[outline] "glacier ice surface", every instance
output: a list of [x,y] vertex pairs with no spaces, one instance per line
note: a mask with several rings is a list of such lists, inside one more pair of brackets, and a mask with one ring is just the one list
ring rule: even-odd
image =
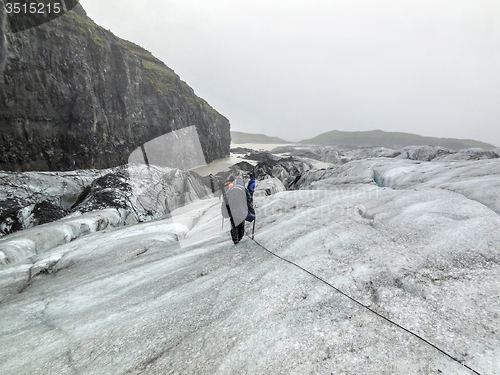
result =
[[[0,358],[0,374],[146,373],[228,373],[439,374],[470,374],[469,370],[438,352],[432,347],[374,315],[301,270],[271,255],[247,237],[235,247],[228,233],[222,232],[219,199],[210,198],[179,209],[166,219],[90,233],[19,262],[0,267]],[[270,195],[256,196],[256,240],[270,250],[310,271],[374,310],[418,334],[482,374],[500,374],[500,223],[498,195],[493,193],[500,187],[499,159],[449,162],[421,162],[401,159],[358,160],[322,171],[309,172],[296,191],[275,191]],[[380,186],[373,179],[376,170]]]

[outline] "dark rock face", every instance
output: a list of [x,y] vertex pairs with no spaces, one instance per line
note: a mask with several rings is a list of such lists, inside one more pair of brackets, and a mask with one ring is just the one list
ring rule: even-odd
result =
[[244,157],[245,159],[250,160],[267,163],[273,163],[280,159],[280,157],[273,155],[269,152],[265,151],[254,151]]
[[[12,171],[45,170],[70,170],[94,168],[100,169],[126,164],[129,156],[135,149],[150,140],[175,130],[195,125],[207,163],[230,154],[230,126],[228,120],[213,109],[169,68],[145,50],[130,42],[122,40],[98,26],[87,16],[79,4],[74,9],[56,20],[15,34],[8,31],[4,16],[0,13],[0,74],[0,126],[0,169]],[[2,58],[5,66],[2,71]]]
[[7,19],[5,11],[4,4],[3,0],[0,0],[0,78],[3,74],[5,67],[7,51],[6,44],[6,38],[5,36],[7,28],[6,26],[7,22]]
[[258,164],[252,170],[257,180],[262,180],[268,177],[271,177],[279,179],[287,189],[293,189],[294,182],[299,179],[302,174],[314,167],[311,164],[299,158],[292,157],[280,158],[268,152],[256,152],[246,156],[247,159],[258,161]]
[[127,209],[127,199],[131,194],[132,189],[129,183],[129,177],[127,172],[123,170],[118,170],[100,177],[93,181],[91,185],[84,190],[75,203],[72,208],[73,211],[90,212],[110,207],[119,209],[120,208]]
[[[233,181],[241,175],[248,177],[249,174],[254,172],[255,167],[251,164],[245,161],[242,161],[230,167],[229,170],[217,173],[214,177],[214,190],[220,190],[220,185],[218,184],[228,181]],[[210,177],[206,176],[208,177],[203,178],[204,184],[211,187]]]
[[[313,169],[313,165],[307,161],[303,159],[295,157],[291,157],[281,158],[266,151],[256,151],[245,156],[245,159],[250,160],[258,161],[257,165],[253,165],[245,161],[235,164],[226,171],[220,172],[215,175],[215,188],[218,189],[219,183],[227,181],[234,181],[237,177],[243,175],[246,179],[251,172],[259,182],[272,178],[279,180],[282,184],[283,189],[295,190],[295,184],[304,173]],[[207,186],[210,183],[207,177],[204,182]]]
[[312,165],[309,163],[293,157],[288,157],[275,161],[270,158],[267,160],[260,161],[255,168],[255,175],[257,179],[260,179],[267,175],[279,179],[283,184],[286,189],[294,189],[294,185],[300,177],[302,175],[307,171],[312,170]]
[[232,153],[239,154],[245,154],[250,153],[255,151],[252,149],[241,147],[235,147],[237,148],[233,148],[230,150]]

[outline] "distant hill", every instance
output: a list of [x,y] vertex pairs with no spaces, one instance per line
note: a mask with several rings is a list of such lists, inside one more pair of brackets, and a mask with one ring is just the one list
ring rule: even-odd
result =
[[231,142],[234,143],[292,143],[277,137],[270,137],[263,134],[254,134],[246,133],[235,131],[231,131]]
[[414,145],[418,146],[421,145],[440,146],[455,150],[467,148],[473,148],[494,149],[495,146],[480,141],[459,139],[447,138],[424,137],[419,135],[409,133],[397,132],[386,132],[379,130],[367,131],[347,132],[334,130],[329,132],[323,133],[313,138],[300,141],[300,143],[357,147],[386,147],[395,149]]

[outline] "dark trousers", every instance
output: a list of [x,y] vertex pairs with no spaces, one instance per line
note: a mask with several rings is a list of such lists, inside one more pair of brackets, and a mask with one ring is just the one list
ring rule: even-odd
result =
[[232,227],[231,229],[231,233],[232,239],[235,244],[239,242],[243,237],[245,232],[245,220],[235,227]]

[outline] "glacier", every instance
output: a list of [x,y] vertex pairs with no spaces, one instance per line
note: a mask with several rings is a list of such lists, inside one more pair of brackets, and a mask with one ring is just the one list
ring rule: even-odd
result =
[[[229,238],[229,222],[222,223],[219,197],[208,194],[173,210],[167,217],[154,217],[149,222],[125,222],[118,209],[107,209],[85,214],[100,216],[120,223],[87,231],[67,242],[58,241],[47,249],[0,266],[0,374],[122,374],[227,374],[238,373],[337,374],[472,374],[470,370],[419,339],[368,311],[302,270],[270,254],[251,239],[252,226],[247,223],[247,236],[236,247]],[[311,272],[373,310],[422,337],[480,374],[500,374],[500,199],[500,159],[456,160],[422,160],[385,156],[354,159],[322,170],[304,170],[294,189],[286,191],[281,180],[269,178],[257,181],[255,240],[269,250]],[[2,244],[16,240],[19,246],[33,238],[32,230],[47,238],[55,238],[67,218],[3,237]]]

